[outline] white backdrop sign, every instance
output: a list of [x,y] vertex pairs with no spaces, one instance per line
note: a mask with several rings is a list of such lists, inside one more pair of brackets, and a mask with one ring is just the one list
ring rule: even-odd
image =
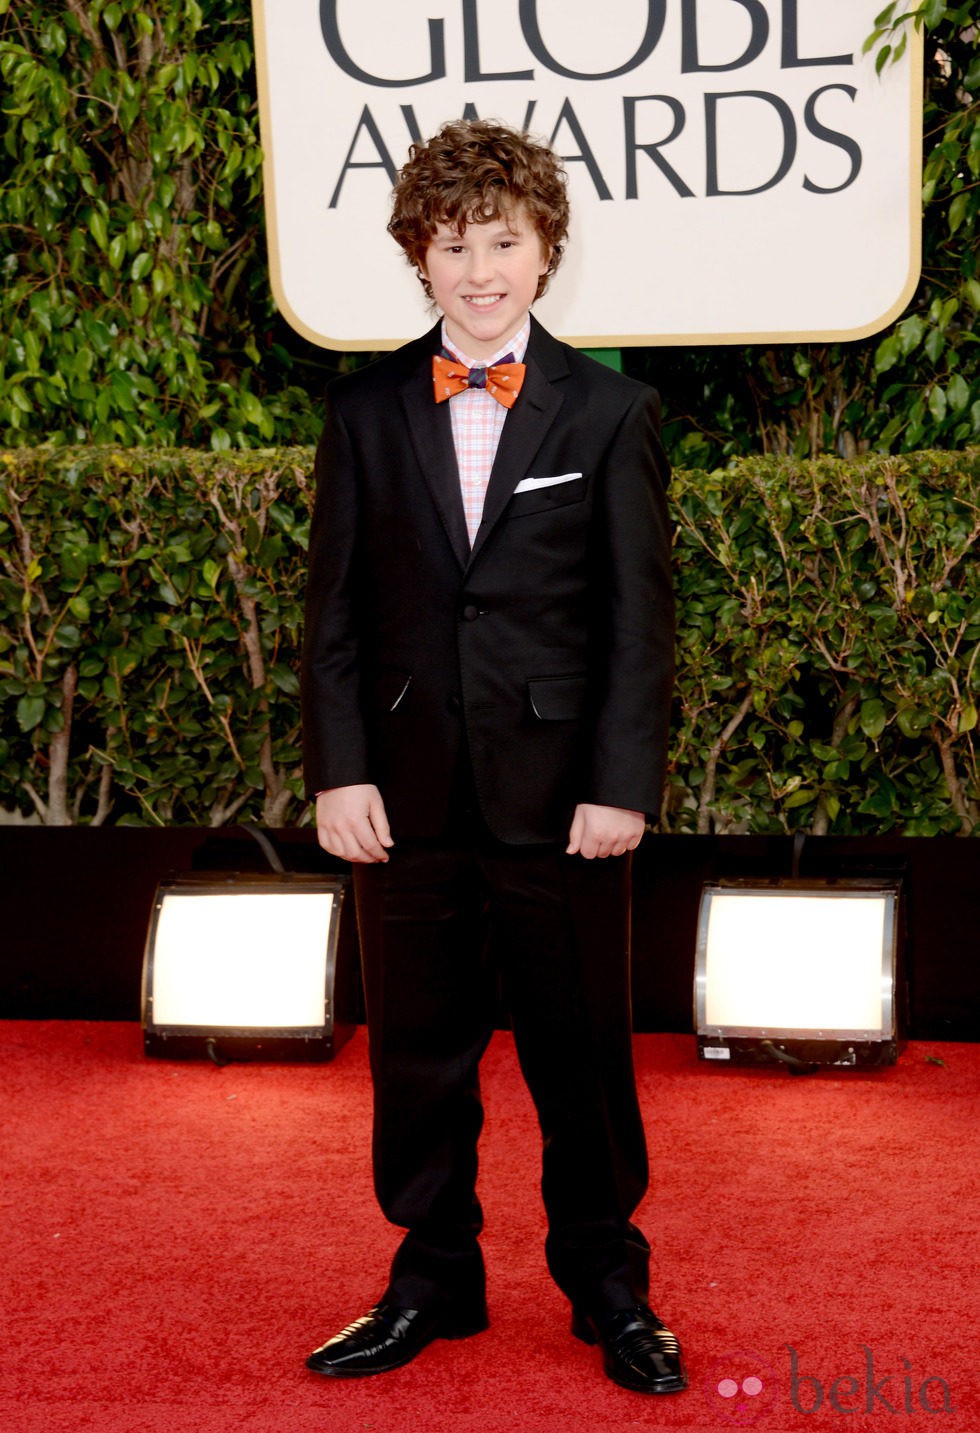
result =
[[253,0],[271,266],[276,301],[294,328],[321,345],[343,349],[390,347],[420,333],[429,320],[422,290],[386,231],[391,185],[413,139],[427,138],[444,120],[462,115],[501,119],[551,141],[567,166],[573,210],[571,239],[562,268],[535,312],[558,335],[584,346],[862,337],[886,325],[906,306],[918,279],[920,231],[921,40],[879,77],[861,48],[882,0],[366,0]]

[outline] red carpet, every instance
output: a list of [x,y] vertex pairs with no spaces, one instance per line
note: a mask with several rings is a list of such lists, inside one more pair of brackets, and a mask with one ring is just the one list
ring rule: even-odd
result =
[[570,1338],[564,1304],[544,1272],[535,1125],[508,1036],[496,1036],[484,1066],[488,1115],[482,1175],[492,1328],[465,1343],[438,1342],[404,1370],[366,1381],[335,1383],[304,1371],[304,1354],[377,1297],[396,1238],[373,1207],[368,1160],[369,1096],[363,1031],[326,1067],[212,1066],[148,1061],[133,1025],[9,1022],[0,1026],[2,1161],[0,1429],[4,1433],[576,1433],[656,1427],[687,1432],[741,1426],[770,1432],[980,1428],[977,1132],[980,1127],[980,1045],[912,1045],[891,1071],[806,1077],[701,1067],[691,1037],[640,1036],[636,1051],[655,1180],[639,1219],[654,1244],[654,1304],[689,1352],[690,1391],[654,1400],[617,1389],[601,1376],[597,1352]]

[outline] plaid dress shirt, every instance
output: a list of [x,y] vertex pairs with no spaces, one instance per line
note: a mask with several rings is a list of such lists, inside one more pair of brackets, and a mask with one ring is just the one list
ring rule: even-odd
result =
[[[449,399],[450,416],[468,535],[471,547],[481,522],[486,491],[498,444],[508,410],[484,389],[469,388]],[[473,359],[448,340],[443,321],[442,340],[446,351],[469,368],[489,366],[500,361],[505,355],[512,354],[515,362],[522,362],[530,335],[530,317],[522,327],[488,359]]]

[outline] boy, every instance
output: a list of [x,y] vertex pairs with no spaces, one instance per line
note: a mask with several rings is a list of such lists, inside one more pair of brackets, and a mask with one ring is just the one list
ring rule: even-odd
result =
[[528,312],[559,264],[569,221],[563,174],[552,150],[494,122],[456,121],[413,150],[396,184],[390,229],[443,318],[426,336],[332,385],[317,461],[318,494],[311,536],[303,684],[305,769],[322,847],[353,863],[375,1099],[374,1184],[387,1219],[406,1230],[380,1303],[310,1356],[308,1367],[333,1377],[372,1374],[404,1365],[435,1339],[469,1337],[487,1326],[476,1149],[482,1119],[477,1068],[492,1031],[498,977],[509,1008],[518,1055],[542,1125],[548,1268],[572,1304],[572,1333],[602,1348],[606,1374],[625,1387],[656,1394],[687,1386],[678,1342],[647,1307],[648,1243],[630,1219],[647,1185],[646,1149],[633,1078],[629,994],[629,857],[660,804],[672,670],[673,633],[666,461],[659,439],[659,401],[652,390],[598,365],[550,337]]

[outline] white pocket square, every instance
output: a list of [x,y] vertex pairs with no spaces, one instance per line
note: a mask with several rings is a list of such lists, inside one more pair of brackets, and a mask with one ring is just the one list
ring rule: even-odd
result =
[[583,477],[582,472],[573,472],[561,475],[544,477],[528,477],[519,482],[514,490],[515,494],[566,483]]

